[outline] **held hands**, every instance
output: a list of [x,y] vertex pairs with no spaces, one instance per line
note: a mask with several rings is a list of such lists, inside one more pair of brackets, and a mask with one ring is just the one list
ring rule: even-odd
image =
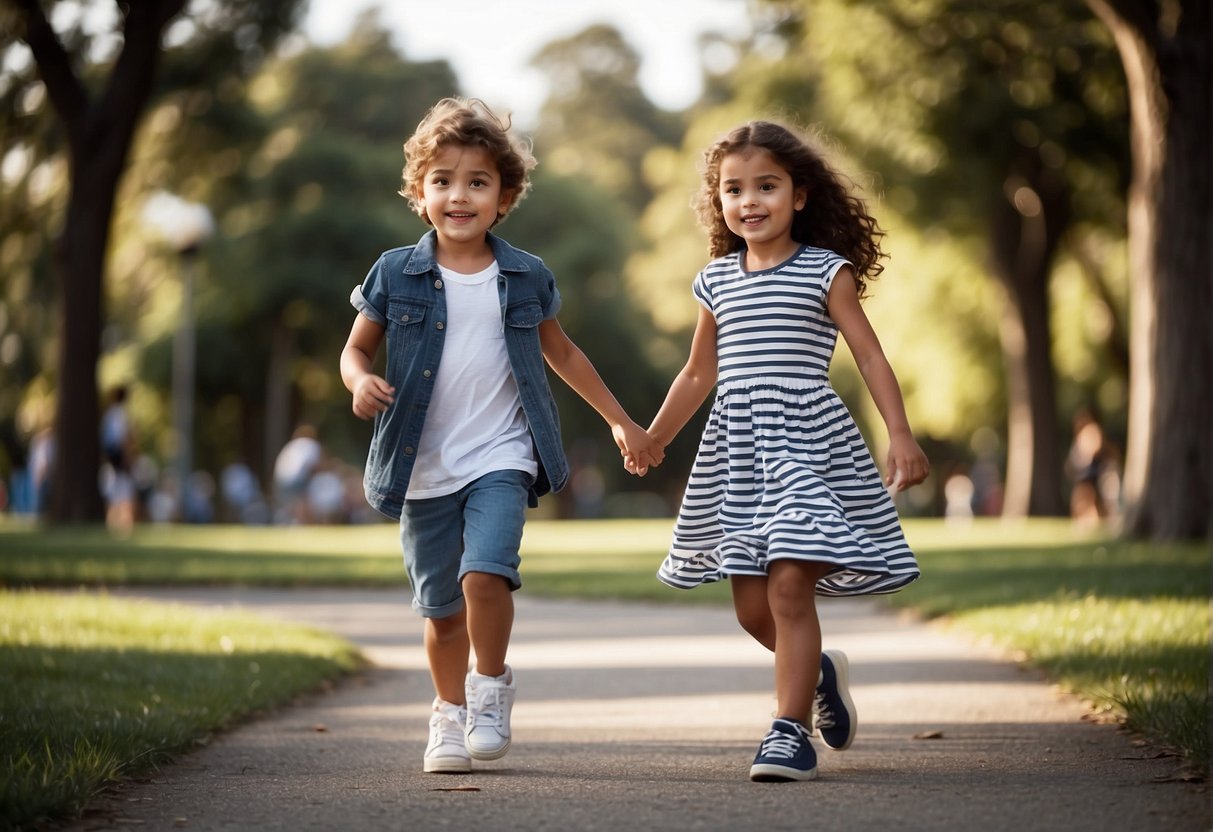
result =
[[651,467],[658,467],[664,459],[665,452],[664,447],[658,443],[636,423],[630,421],[616,426],[611,431],[620,450],[625,470],[632,474],[643,477]]
[[381,377],[367,372],[356,384],[353,391],[353,403],[352,408],[355,415],[364,420],[372,419],[379,413],[387,410],[394,400],[395,388],[390,385]]
[[929,462],[925,454],[910,434],[891,436],[886,463],[885,485],[889,487],[890,497],[899,491],[920,483],[926,479],[930,469]]

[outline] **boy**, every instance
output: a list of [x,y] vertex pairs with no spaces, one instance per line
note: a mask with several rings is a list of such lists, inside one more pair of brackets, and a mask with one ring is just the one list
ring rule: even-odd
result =
[[[569,475],[544,361],[606,420],[622,453],[659,463],[664,453],[626,413],[555,318],[561,301],[553,276],[540,260],[489,233],[524,198],[535,161],[528,150],[512,141],[504,124],[479,100],[443,99],[430,110],[406,144],[401,194],[431,228],[416,245],[385,252],[350,298],[358,313],[341,357],[342,378],[353,395],[353,413],[375,422],[364,481],[368,502],[381,513],[400,520],[402,548],[417,611],[425,618],[425,648],[436,694],[424,762],[425,772],[470,772],[472,760],[496,760],[508,752],[515,683],[506,656],[514,614],[512,592],[521,586],[518,555],[526,506],[535,506],[540,495],[563,487]],[[387,340],[386,378],[372,373],[372,363],[385,336]],[[469,648],[476,650],[476,667],[468,671]]]

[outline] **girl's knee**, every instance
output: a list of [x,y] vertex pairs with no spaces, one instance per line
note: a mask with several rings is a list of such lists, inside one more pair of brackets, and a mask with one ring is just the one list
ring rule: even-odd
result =
[[816,585],[827,568],[820,564],[805,562],[778,562],[778,568],[771,568],[768,586],[768,597],[773,615],[798,615],[815,610]]
[[760,641],[769,633],[772,623],[769,610],[739,609],[735,610],[737,620],[743,630]]

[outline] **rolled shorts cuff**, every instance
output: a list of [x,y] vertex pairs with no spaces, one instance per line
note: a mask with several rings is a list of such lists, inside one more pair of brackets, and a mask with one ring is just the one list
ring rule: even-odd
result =
[[516,591],[521,587],[522,583],[519,571],[499,562],[479,560],[464,562],[461,566],[458,577],[461,582],[468,572],[477,572],[497,575],[505,577],[510,586],[511,591]]
[[434,618],[438,619],[450,617],[460,612],[464,606],[464,598],[460,596],[452,601],[439,606],[427,606],[419,602],[416,596],[414,596],[410,606],[420,615],[425,618]]

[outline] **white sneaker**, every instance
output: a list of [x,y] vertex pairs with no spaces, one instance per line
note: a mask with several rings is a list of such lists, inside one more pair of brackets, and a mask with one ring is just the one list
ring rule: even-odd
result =
[[483,676],[473,670],[468,673],[466,681],[467,717],[464,741],[467,752],[475,760],[495,760],[505,755],[511,745],[510,717],[515,697],[515,686],[511,669],[507,666],[504,675],[497,677]]
[[436,773],[467,773],[471,771],[471,760],[464,743],[464,733],[467,720],[467,711],[465,707],[436,698],[433,703],[433,712],[430,719],[429,741],[424,756],[423,772]]

